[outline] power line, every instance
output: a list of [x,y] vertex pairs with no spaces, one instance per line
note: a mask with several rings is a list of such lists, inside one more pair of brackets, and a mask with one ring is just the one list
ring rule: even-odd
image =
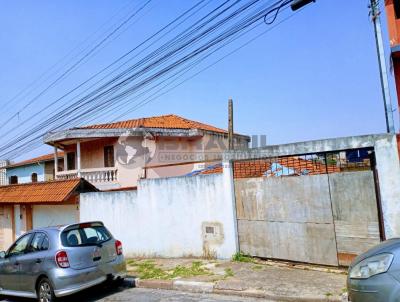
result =
[[[140,61],[132,67],[128,68],[127,73],[123,73],[116,77],[119,81],[113,86],[102,92],[96,92],[94,97],[77,106],[71,106],[65,114],[55,115],[61,121],[52,127],[54,123],[51,119],[46,121],[39,126],[46,127],[46,130],[56,130],[64,126],[72,124],[86,117],[94,112],[100,112],[119,102],[133,93],[153,82],[160,79],[176,69],[183,66],[192,60],[213,50],[219,45],[236,37],[253,26],[257,22],[263,19],[267,13],[278,5],[281,5],[283,1],[277,1],[271,5],[264,4],[256,8],[252,8],[260,0],[254,0],[244,4],[226,16],[222,18],[222,12],[227,12],[226,8],[210,18],[216,22],[210,25],[207,19],[206,24],[201,23],[186,35],[181,36],[181,38],[173,40],[163,48],[158,57],[154,56],[154,52],[149,56],[154,61],[148,61],[149,58]],[[7,144],[1,148],[1,151],[10,154],[18,150],[24,149],[27,144],[34,143],[37,136],[32,137],[38,130],[43,130],[37,127],[30,132],[24,134],[14,140],[23,141],[20,145],[10,150],[14,145]],[[248,14],[232,25],[224,29],[220,33],[194,48],[193,46],[221,28],[229,24],[228,22],[237,18],[248,10]],[[140,81],[116,94],[122,88],[136,79]],[[168,60],[182,54],[173,62],[167,64]],[[143,62],[149,62],[139,70],[134,69],[139,66],[143,65]],[[154,72],[140,80],[138,79],[150,72]],[[182,53],[185,50],[193,49],[188,53]],[[161,70],[153,70],[157,67],[161,67]],[[136,71],[132,74],[128,75],[131,71]],[[237,2],[228,8],[231,9]],[[168,53],[163,53],[166,49]],[[67,116],[68,120],[64,121]]]
[[21,113],[53,87],[62,80],[79,65],[94,52],[109,39],[121,28],[126,24],[142,10],[153,0],[147,0],[140,8],[136,10],[131,14],[110,33],[108,34],[99,42],[93,47],[82,57],[65,71],[53,81],[43,90],[32,99],[25,105],[21,109],[2,124],[0,126],[0,130],[5,126],[12,120]]

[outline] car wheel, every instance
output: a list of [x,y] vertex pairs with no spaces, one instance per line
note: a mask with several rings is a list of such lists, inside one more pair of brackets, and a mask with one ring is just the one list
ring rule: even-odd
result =
[[50,282],[47,278],[43,278],[39,283],[37,291],[38,299],[39,302],[54,302],[56,299],[53,288]]

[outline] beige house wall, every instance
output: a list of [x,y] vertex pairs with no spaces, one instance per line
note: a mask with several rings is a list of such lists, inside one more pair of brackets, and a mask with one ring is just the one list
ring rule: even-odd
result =
[[[118,187],[132,187],[137,185],[138,180],[145,178],[154,178],[178,176],[184,175],[198,169],[200,164],[192,162],[204,162],[203,167],[210,161],[221,161],[222,151],[225,151],[228,145],[228,140],[226,135],[212,134],[205,133],[204,136],[193,137],[189,138],[185,137],[167,137],[145,138],[137,136],[131,136],[116,138],[112,138],[93,140],[85,142],[81,142],[81,169],[87,169],[104,168],[104,146],[114,145],[114,152],[115,166],[118,171]],[[244,138],[236,141],[236,148],[247,148],[247,142]],[[190,164],[164,167],[150,168],[153,166],[158,166],[181,163],[183,162],[190,162]],[[63,151],[68,152],[76,152],[76,145],[70,145]],[[145,172],[143,167],[150,167]]]

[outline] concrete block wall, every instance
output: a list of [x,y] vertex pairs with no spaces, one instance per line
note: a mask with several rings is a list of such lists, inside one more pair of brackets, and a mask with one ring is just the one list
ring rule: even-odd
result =
[[183,177],[141,180],[136,191],[87,193],[81,194],[80,203],[80,221],[89,221],[98,220],[103,221],[116,238],[122,241],[125,254],[129,256],[156,256],[167,257],[202,256],[228,259],[237,251],[236,236],[236,219],[232,193],[231,173],[190,177]]

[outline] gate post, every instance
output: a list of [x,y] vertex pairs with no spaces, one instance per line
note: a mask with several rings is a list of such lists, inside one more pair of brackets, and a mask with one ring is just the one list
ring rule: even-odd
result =
[[236,207],[235,189],[233,173],[233,161],[231,160],[224,160],[222,164],[223,168],[223,172],[224,182],[225,188],[230,199],[232,204],[232,216],[234,228],[235,240],[235,244],[236,252],[240,252],[239,240],[238,225]]
[[374,147],[376,159],[376,170],[378,175],[381,200],[382,212],[384,222],[386,239],[388,239],[400,236],[400,221],[398,218],[400,214],[400,166],[398,153],[396,135],[389,135],[386,137],[377,139]]

